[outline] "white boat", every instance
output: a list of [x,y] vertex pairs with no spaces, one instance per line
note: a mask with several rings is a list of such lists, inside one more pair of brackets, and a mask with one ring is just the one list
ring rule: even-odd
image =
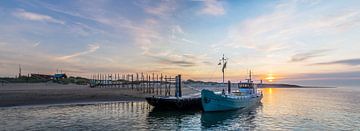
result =
[[[251,70],[250,73],[250,78],[246,80],[248,81],[244,83],[239,82],[238,87],[238,91],[232,92],[231,91],[231,85],[229,81],[228,87],[228,91],[227,94],[223,88],[223,92],[216,92],[209,90],[205,89],[201,91],[201,98],[202,106],[204,111],[220,111],[233,110],[245,108],[253,106],[261,101],[263,95],[261,91],[257,89],[257,88],[251,79]],[[223,73],[224,73],[224,69],[226,65],[226,60],[224,63],[225,58],[224,57],[222,58],[224,66],[223,67]],[[223,81],[224,79],[224,75],[223,76]]]
[[218,111],[233,110],[245,108],[253,106],[256,104],[258,104],[261,100],[263,96],[262,92],[258,90],[254,87],[255,88],[244,88],[244,87],[239,89],[239,91],[235,92],[228,93],[220,92],[216,92],[208,90],[202,90],[201,93],[201,99],[204,112],[205,111]]

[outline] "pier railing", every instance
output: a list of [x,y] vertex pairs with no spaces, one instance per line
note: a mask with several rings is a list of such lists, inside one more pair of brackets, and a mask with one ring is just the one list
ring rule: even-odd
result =
[[93,88],[127,88],[136,91],[144,93],[158,95],[167,96],[171,96],[171,88],[175,88],[175,92],[173,95],[182,97],[181,96],[181,92],[180,88],[176,88],[175,87],[180,87],[181,80],[181,76],[180,75],[174,76],[160,74],[151,73],[153,74],[138,73],[134,73],[136,74],[97,74],[91,75],[90,83],[90,87]]

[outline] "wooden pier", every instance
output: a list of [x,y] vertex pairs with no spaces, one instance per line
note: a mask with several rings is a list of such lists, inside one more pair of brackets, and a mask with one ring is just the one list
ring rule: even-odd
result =
[[172,96],[171,89],[175,87],[175,83],[176,81],[175,77],[168,75],[159,74],[151,73],[136,73],[134,74],[99,74],[91,75],[90,83],[90,87],[93,88],[125,88],[132,89],[132,90],[144,93],[159,96]]
[[[137,73],[135,74],[100,74],[92,75],[90,82],[90,87],[95,88],[127,88],[136,91],[148,94],[149,97],[145,98],[149,104],[156,108],[167,109],[202,109],[200,94],[188,96],[182,96],[182,87],[181,74],[174,77],[167,75],[160,74],[160,75],[152,73],[151,74]],[[172,90],[175,93],[171,93]]]

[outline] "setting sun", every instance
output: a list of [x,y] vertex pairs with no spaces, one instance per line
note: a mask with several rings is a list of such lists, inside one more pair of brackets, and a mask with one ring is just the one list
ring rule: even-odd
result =
[[273,82],[275,79],[275,77],[273,77],[273,74],[268,74],[266,78],[265,79],[269,82]]

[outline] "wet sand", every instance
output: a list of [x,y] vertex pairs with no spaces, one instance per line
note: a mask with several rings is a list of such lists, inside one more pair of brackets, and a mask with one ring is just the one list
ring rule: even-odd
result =
[[[144,101],[146,96],[152,96],[155,94],[145,94],[139,91],[128,89],[130,88],[91,88],[87,86],[83,85],[74,85],[72,84],[68,85],[64,85],[53,83],[18,83],[14,84],[10,84],[0,85],[0,107],[16,106],[27,105],[52,104],[66,103],[89,102],[114,101]],[[196,93],[196,91],[188,88],[183,88],[183,95],[189,94]],[[173,95],[175,91],[171,91],[171,95]]]

